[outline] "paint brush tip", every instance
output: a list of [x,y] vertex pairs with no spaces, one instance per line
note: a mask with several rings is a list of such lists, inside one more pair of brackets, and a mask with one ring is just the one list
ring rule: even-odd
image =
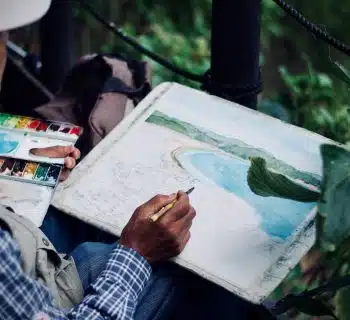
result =
[[188,195],[192,193],[194,191],[195,187],[193,187],[189,189],[186,193]]

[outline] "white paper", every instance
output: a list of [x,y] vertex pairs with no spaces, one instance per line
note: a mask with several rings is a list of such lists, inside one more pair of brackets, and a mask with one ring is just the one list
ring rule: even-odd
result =
[[31,221],[37,226],[41,226],[51,200],[53,192],[53,188],[29,183],[25,183],[6,179],[0,179],[0,205],[7,207],[7,206],[12,208],[16,214],[22,215]]

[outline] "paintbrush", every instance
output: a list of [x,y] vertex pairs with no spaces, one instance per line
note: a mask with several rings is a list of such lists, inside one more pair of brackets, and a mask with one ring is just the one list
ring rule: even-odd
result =
[[[170,203],[162,208],[156,213],[154,214],[149,218],[151,222],[155,222],[159,220],[162,216],[175,206],[175,205],[178,200],[176,199]],[[195,187],[193,187],[187,191],[186,192],[187,196],[188,195],[194,191]]]

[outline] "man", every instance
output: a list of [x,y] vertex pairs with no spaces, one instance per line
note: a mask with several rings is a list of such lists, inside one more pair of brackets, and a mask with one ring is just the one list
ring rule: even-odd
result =
[[[181,319],[209,319],[219,317],[224,313],[231,318],[238,314],[240,320],[245,318],[246,306],[233,296],[175,266],[159,264],[181,253],[190,238],[190,228],[196,214],[186,194],[180,191],[176,195],[159,195],[137,208],[123,231],[119,242],[108,245],[100,243],[85,243],[76,248],[69,256],[59,255],[43,233],[24,218],[0,207],[0,319],[34,319],[38,320],[53,319]],[[8,0],[0,3],[0,31],[11,29],[39,19],[49,8],[50,0]],[[80,155],[78,149],[72,147],[54,147],[30,150],[34,155],[65,158],[65,169],[61,178],[65,179],[75,164]],[[151,223],[148,218],[155,212],[177,198],[177,204],[156,223]],[[5,35],[0,52],[4,53]],[[0,65],[4,66],[4,54]],[[79,230],[69,230],[74,233]]]
[[[150,276],[151,272],[150,264],[166,260],[180,253],[184,248],[190,237],[189,231],[195,214],[194,209],[190,206],[188,197],[184,192],[167,196],[157,196],[138,208],[125,228],[119,242],[112,251],[103,272],[90,288],[83,301],[66,314],[57,307],[57,303],[46,287],[23,270],[23,264],[28,264],[23,258],[27,252],[22,253],[14,235],[23,222],[27,228],[34,229],[30,222],[17,220],[22,219],[2,210],[0,214],[1,223],[0,236],[0,302],[0,313],[1,319],[68,319],[98,319],[115,318],[132,319],[138,299]],[[30,1],[13,0],[0,3],[0,24],[1,32],[39,19],[49,8],[50,0],[34,0]],[[44,156],[65,158],[65,166],[61,178],[65,180],[69,169],[73,168],[79,156],[79,151],[72,147],[55,147],[43,149],[34,149],[31,153]],[[152,214],[175,199],[179,200],[174,208],[157,223],[150,223],[148,218]],[[3,32],[3,39],[1,49],[1,73],[5,64],[5,46],[6,36]],[[47,269],[53,271],[56,269]]]

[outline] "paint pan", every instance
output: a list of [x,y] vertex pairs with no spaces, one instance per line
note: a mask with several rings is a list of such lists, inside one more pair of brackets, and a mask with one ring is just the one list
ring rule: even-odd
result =
[[34,177],[36,173],[37,169],[39,165],[38,163],[32,162],[28,162],[26,165],[23,176],[25,179],[32,180]]
[[55,185],[57,182],[58,181],[62,166],[56,165],[51,165],[47,174],[46,179],[47,182],[52,185]]
[[3,126],[6,121],[12,116],[8,115],[10,114],[0,113],[0,125]]
[[46,181],[47,174],[49,170],[50,166],[51,165],[45,164],[40,164],[36,171],[36,173],[34,177],[34,180],[41,181]]
[[21,118],[16,116],[11,116],[3,123],[3,127],[11,129],[16,127]]
[[25,127],[29,130],[34,130],[32,131],[38,130],[36,129],[40,126],[41,122],[40,120],[32,119],[27,123],[27,127]]
[[0,169],[0,174],[3,175],[11,175],[15,162],[15,161],[16,160],[8,158],[10,159],[6,159]]
[[60,129],[59,130],[60,133],[69,134],[72,129],[72,126],[66,125],[61,125]]
[[45,122],[41,121],[39,125],[36,130],[38,132],[46,132],[49,126],[49,124]]
[[23,129],[27,127],[27,124],[32,120],[29,118],[25,117],[21,117],[17,123],[15,127],[15,128],[19,129]]
[[70,130],[69,134],[70,132],[70,136],[71,135],[79,136],[81,133],[81,128],[79,127],[74,127]]
[[12,171],[11,175],[17,177],[22,177],[24,173],[24,172],[27,162],[22,160],[16,160]]
[[61,124],[52,123],[49,127],[47,131],[56,132],[58,132],[61,126],[59,125]]

